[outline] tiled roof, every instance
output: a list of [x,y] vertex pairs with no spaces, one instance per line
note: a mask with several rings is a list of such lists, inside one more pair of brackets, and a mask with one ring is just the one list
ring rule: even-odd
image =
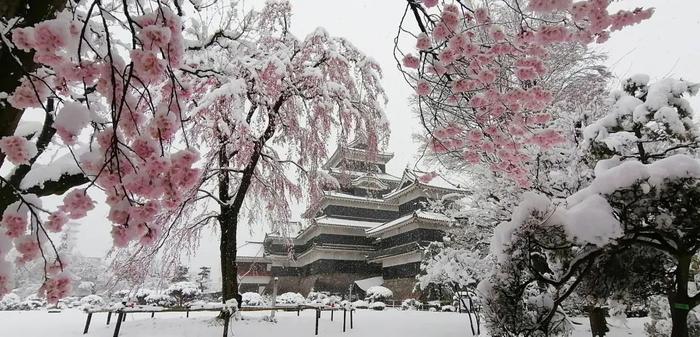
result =
[[384,223],[376,227],[371,228],[366,231],[369,234],[375,233],[381,231],[397,226],[414,218],[419,219],[433,221],[446,222],[450,222],[453,220],[451,218],[442,214],[432,212],[422,211],[416,211],[412,213],[396,219],[392,221]]

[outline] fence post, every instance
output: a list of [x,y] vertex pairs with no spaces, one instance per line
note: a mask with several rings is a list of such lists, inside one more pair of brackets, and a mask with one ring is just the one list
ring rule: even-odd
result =
[[331,308],[331,321],[335,320],[334,319],[334,313],[335,309]]
[[153,318],[155,313],[153,310],[151,313],[151,318]]
[[224,316],[224,326],[223,337],[228,337],[228,332],[230,317],[230,313],[227,312]]
[[186,312],[186,318],[189,318],[189,308]]
[[88,332],[88,331],[92,316],[92,314],[90,311],[87,316],[86,324],[85,325],[83,334],[87,334]]
[[124,312],[122,316],[122,321],[125,321],[126,319],[126,312]]
[[113,337],[118,337],[123,318],[125,315],[125,313],[123,312],[119,312],[116,325],[115,326]]
[[301,305],[297,305],[297,316],[300,316]]
[[318,335],[318,329],[320,314],[320,309],[316,309],[315,329],[315,335]]
[[112,312],[110,312],[112,311],[108,312],[107,318],[106,325],[109,325],[110,324]]
[[353,315],[354,309],[351,309],[350,312],[350,329],[353,329]]
[[272,310],[270,318],[271,318],[271,322],[273,319],[274,321],[276,309],[275,311],[276,304],[276,300],[278,288],[278,277],[274,277],[273,285],[272,302]]
[[346,332],[346,319],[347,309],[345,308],[343,308],[344,313],[343,314],[343,332]]

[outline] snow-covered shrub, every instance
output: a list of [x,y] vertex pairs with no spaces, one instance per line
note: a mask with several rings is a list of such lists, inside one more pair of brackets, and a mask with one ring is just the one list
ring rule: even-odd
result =
[[154,293],[155,292],[149,289],[141,288],[143,289],[140,289],[136,292],[135,297],[137,301],[138,304],[143,305],[147,304],[146,299],[148,296]]
[[341,298],[337,296],[333,295],[331,295],[321,300],[321,303],[326,306],[330,306],[335,307],[339,306],[341,302]]
[[242,294],[242,305],[247,306],[262,306],[266,303],[265,302],[263,298],[260,294],[253,292],[247,292]]
[[306,298],[302,295],[298,293],[290,292],[286,292],[276,297],[276,302],[277,304],[281,304],[296,305],[303,304],[306,302]]
[[356,300],[358,301],[352,302],[352,307],[356,309],[365,309],[369,308],[369,303],[365,301],[361,300]]
[[328,296],[327,294],[320,292],[311,291],[307,296],[307,301],[314,302],[312,301],[321,300],[327,298]]
[[442,307],[442,304],[440,300],[432,300],[427,302],[426,306],[430,308],[435,309],[434,311],[436,311]]
[[416,310],[422,306],[424,304],[416,299],[405,299],[404,301],[403,299],[401,306],[402,310]]
[[19,305],[19,310],[33,310],[46,306],[47,303],[46,300],[36,295],[29,295]]
[[4,311],[17,310],[19,309],[21,299],[17,294],[13,293],[7,293],[0,301],[0,311]]
[[165,294],[158,294],[152,293],[145,298],[146,304],[154,306],[169,307],[175,306],[177,299],[169,295]]
[[369,308],[374,310],[381,311],[385,309],[386,308],[386,304],[382,302],[377,301],[369,304]]
[[81,302],[80,301],[81,297],[73,296],[69,296],[71,297],[66,297],[59,300],[58,305],[59,303],[59,307],[72,308],[81,306]]
[[446,312],[455,312],[456,310],[455,306],[451,305],[445,305],[441,307],[441,311]]
[[131,292],[127,289],[123,289],[115,292],[111,295],[111,299],[117,302],[127,301]]
[[171,284],[169,288],[165,292],[178,300],[178,305],[182,307],[184,303],[192,300],[196,298],[196,296],[200,295],[201,291],[198,286],[192,282],[184,281]]
[[78,290],[79,294],[87,295],[94,294],[96,290],[96,286],[94,282],[88,281],[82,281],[78,286]]
[[368,288],[366,294],[366,299],[371,302],[376,301],[383,301],[392,297],[393,297],[393,292],[389,289],[385,287],[381,286],[373,286]]
[[81,307],[83,310],[90,309],[99,308],[105,306],[105,302],[102,297],[101,297],[97,295],[87,295],[80,299]]

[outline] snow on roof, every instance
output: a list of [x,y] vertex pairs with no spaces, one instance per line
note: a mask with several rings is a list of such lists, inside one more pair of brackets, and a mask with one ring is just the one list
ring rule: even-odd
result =
[[414,213],[408,214],[404,216],[370,229],[365,232],[369,234],[374,233],[388,229],[401,224],[408,221],[413,218],[431,221],[446,222],[451,222],[452,218],[442,214],[433,212],[421,211],[415,211]]
[[264,253],[264,248],[262,242],[255,242],[247,241],[247,242],[237,247],[237,252],[236,257],[263,257]]
[[382,224],[381,221],[354,220],[339,218],[324,216],[315,219],[316,223],[320,224],[333,225],[345,226],[362,227],[372,228]]
[[336,198],[346,199],[350,199],[370,202],[374,202],[383,203],[384,201],[383,199],[373,198],[362,196],[357,196],[349,194],[336,192],[334,191],[327,191],[323,193],[325,194],[323,195]]
[[365,177],[365,176],[369,177],[373,177],[382,180],[394,182],[399,182],[400,178],[391,174],[387,173],[365,172],[356,171],[348,170],[342,170],[330,168],[328,173],[339,174],[343,174],[348,175],[354,178]]
[[380,277],[374,277],[360,280],[356,280],[354,283],[358,285],[358,287],[364,291],[367,291],[369,288],[377,286],[381,286],[384,282],[384,280],[382,276],[378,276]]
[[[415,185],[425,186],[432,188],[446,189],[456,191],[464,191],[464,188],[457,184],[451,182],[442,176],[442,174],[425,172],[418,170],[413,170],[406,168],[399,184],[395,190],[384,195],[384,198],[390,198],[397,195]],[[407,185],[406,183],[411,183]]]

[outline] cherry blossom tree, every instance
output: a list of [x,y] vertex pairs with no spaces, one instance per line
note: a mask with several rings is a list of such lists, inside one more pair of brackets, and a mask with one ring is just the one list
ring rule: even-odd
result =
[[[653,11],[649,9],[622,10],[615,13],[609,13],[607,0],[580,1],[573,4],[571,0],[539,1],[483,1],[478,8],[467,1],[442,2],[433,0],[425,1],[408,0],[396,41],[395,56],[408,83],[416,90],[420,120],[424,126],[432,152],[448,153],[465,163],[485,165],[495,172],[516,182],[523,187],[530,186],[532,179],[531,165],[534,159],[526,149],[533,146],[540,150],[546,150],[563,141],[561,133],[548,124],[553,118],[549,108],[559,92],[569,82],[566,77],[575,75],[559,69],[568,66],[567,45],[577,44],[584,46],[594,41],[600,44],[608,39],[610,33],[650,17]],[[402,50],[402,41],[415,41],[411,50]]]
[[[2,59],[12,69],[2,81],[0,145],[3,173],[0,188],[0,295],[10,291],[13,265],[43,259],[43,291],[51,303],[70,292],[71,277],[64,271],[68,262],[54,245],[54,237],[65,229],[66,221],[84,218],[98,203],[108,205],[114,246],[119,248],[116,273],[135,279],[148,274],[148,265],[158,256],[175,257],[197,245],[197,236],[207,223],[220,224],[224,301],[236,295],[235,236],[240,214],[247,207],[257,207],[273,218],[289,213],[288,198],[303,198],[302,183],[309,187],[311,197],[318,195],[324,185],[334,183],[315,169],[326,154],[326,144],[335,129],[340,140],[354,133],[365,134],[372,149],[380,144],[384,121],[379,66],[344,39],[331,37],[321,29],[300,40],[289,33],[291,10],[287,2],[268,2],[260,12],[245,12],[222,2],[142,1],[63,1],[11,2],[1,7]],[[42,202],[53,193],[64,197],[57,207]],[[18,257],[14,264],[6,261],[13,246]],[[289,172],[299,174],[301,184],[288,177]]]
[[[168,234],[156,245],[172,256],[179,254],[174,249],[193,245],[202,230],[217,224],[221,235],[220,248],[223,294],[224,301],[234,298],[238,293],[236,258],[236,232],[243,220],[262,222],[266,220],[283,227],[290,214],[290,201],[305,198],[314,203],[324,189],[338,185],[335,180],[318,169],[328,156],[327,147],[329,136],[341,141],[356,136],[366,137],[371,153],[386,139],[385,117],[383,112],[384,92],[379,83],[381,72],[377,64],[344,39],[330,36],[320,28],[300,40],[289,32],[291,8],[287,2],[270,2],[259,11],[239,13],[223,20],[222,35],[204,51],[195,50],[187,54],[193,62],[187,77],[196,84],[192,86],[192,96],[200,105],[191,114],[192,128],[185,131],[191,139],[202,147],[203,177],[197,188],[197,197],[184,208],[185,216],[168,228]],[[128,262],[117,267],[131,270],[135,265],[149,264],[154,251],[139,248],[135,255],[129,254]],[[204,26],[194,28],[191,32],[205,36],[212,35]]]
[[[2,126],[0,137],[0,163],[7,174],[2,179],[0,194],[2,218],[0,293],[10,291],[12,267],[4,258],[13,246],[19,256],[15,263],[24,263],[37,259],[43,259],[44,284],[42,290],[52,304],[70,291],[71,278],[65,271],[68,261],[60,256],[51,233],[61,233],[69,219],[81,219],[96,206],[88,190],[108,195],[104,201],[110,208],[113,235],[121,244],[134,240],[147,244],[159,235],[160,227],[152,221],[158,214],[170,212],[188,197],[199,178],[200,170],[192,166],[197,154],[177,132],[186,125],[183,113],[188,104],[181,98],[185,88],[178,83],[185,49],[181,20],[182,8],[175,3],[152,2],[146,5],[128,2],[92,2],[53,1],[48,5],[41,1],[11,1],[2,7],[2,59],[11,69],[3,79]],[[42,205],[42,198],[53,194],[63,195],[63,202],[56,207]]]

